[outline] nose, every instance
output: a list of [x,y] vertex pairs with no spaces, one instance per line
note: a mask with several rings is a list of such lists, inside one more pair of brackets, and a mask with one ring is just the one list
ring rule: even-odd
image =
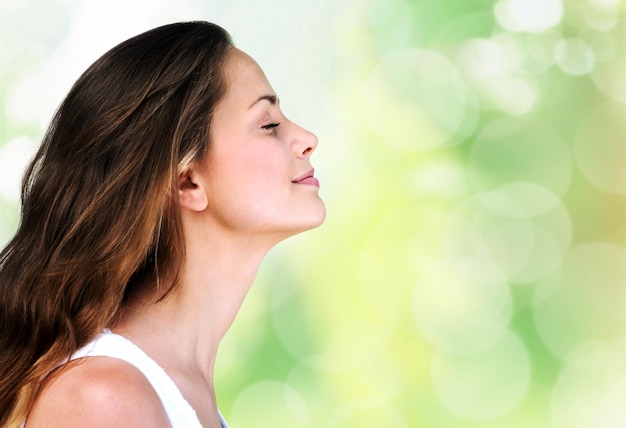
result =
[[295,129],[294,134],[292,145],[293,150],[296,157],[305,158],[310,156],[316,148],[318,144],[318,139],[316,135],[309,131],[295,124],[294,125]]

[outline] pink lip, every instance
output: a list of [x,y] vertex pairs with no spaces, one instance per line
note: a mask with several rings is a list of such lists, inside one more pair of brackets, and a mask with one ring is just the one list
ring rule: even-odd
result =
[[318,187],[320,186],[319,182],[314,176],[314,169],[311,169],[311,170],[299,177],[293,180],[292,182],[298,184],[312,185],[313,186]]

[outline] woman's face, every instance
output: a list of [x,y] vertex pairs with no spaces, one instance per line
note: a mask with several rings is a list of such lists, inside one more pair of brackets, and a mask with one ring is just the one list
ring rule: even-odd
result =
[[314,177],[310,157],[317,146],[317,137],[289,120],[282,113],[275,93],[258,64],[246,54],[233,47],[227,61],[226,68],[228,91],[215,110],[212,125],[210,146],[205,163],[205,171],[208,200],[207,211],[213,220],[230,229],[234,229],[278,235],[282,238],[320,225],[325,217],[325,205],[318,195],[319,185]]

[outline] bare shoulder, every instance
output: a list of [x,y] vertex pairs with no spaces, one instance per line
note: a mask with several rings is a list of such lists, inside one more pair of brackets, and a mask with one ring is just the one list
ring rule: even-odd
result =
[[126,362],[118,359],[105,357],[89,357],[70,362],[62,371],[52,374],[43,385],[28,417],[27,428],[82,427],[88,426],[93,428],[116,427],[131,427],[170,428],[166,413],[157,394],[147,379],[137,368]]

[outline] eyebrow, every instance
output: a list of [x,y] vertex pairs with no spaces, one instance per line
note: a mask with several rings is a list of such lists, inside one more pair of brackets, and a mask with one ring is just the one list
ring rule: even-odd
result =
[[267,95],[263,95],[260,97],[249,106],[249,109],[259,102],[264,100],[268,101],[271,105],[275,105],[279,103],[279,99],[274,95],[269,94]]

